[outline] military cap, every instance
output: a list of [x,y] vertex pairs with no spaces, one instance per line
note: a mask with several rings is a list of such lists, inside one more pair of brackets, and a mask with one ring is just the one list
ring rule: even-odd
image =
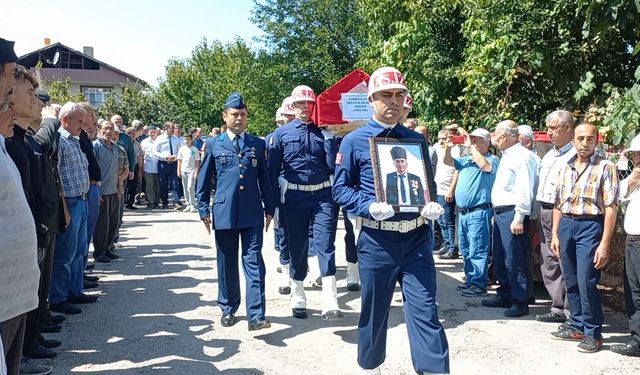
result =
[[240,93],[236,92],[232,92],[225,101],[224,108],[241,109],[246,108],[246,104],[243,97],[242,97]]
[[400,158],[405,159],[406,159],[407,155],[407,152],[405,148],[400,146],[394,146],[391,150],[390,152],[393,160],[398,159]]
[[17,61],[18,59],[15,53],[14,48],[14,42],[10,41],[0,38],[0,65],[3,65],[7,63],[12,63]]

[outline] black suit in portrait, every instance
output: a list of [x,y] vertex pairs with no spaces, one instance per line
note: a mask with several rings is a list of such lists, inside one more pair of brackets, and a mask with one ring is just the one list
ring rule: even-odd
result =
[[[425,205],[425,192],[419,177],[410,173],[406,173],[408,180],[409,189],[407,193],[409,197],[409,202],[405,205]],[[385,187],[386,197],[386,203],[393,205],[401,205],[399,196],[398,183],[399,176],[397,172],[387,174]]]

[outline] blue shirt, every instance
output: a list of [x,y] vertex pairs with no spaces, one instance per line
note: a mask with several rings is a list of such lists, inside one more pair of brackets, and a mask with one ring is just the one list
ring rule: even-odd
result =
[[281,173],[288,182],[294,184],[313,185],[322,183],[330,180],[330,175],[334,173],[335,163],[336,143],[335,139],[325,140],[319,128],[313,122],[305,123],[297,119],[284,126],[282,126],[275,131],[268,147],[268,166],[274,191],[279,191],[277,180]]
[[119,145],[109,141],[109,146],[105,144],[105,140],[100,138],[93,142],[93,151],[94,153],[101,172],[101,195],[112,195],[117,193],[118,163]]
[[64,196],[68,198],[77,197],[87,193],[89,190],[89,184],[88,161],[81,149],[78,137],[72,135],[61,126],[58,130],[60,134],[59,146],[58,169]]
[[472,156],[466,156],[459,158],[454,158],[455,169],[459,171],[459,175],[455,191],[455,196],[456,204],[461,208],[470,208],[484,204],[491,203],[491,193],[496,176],[496,172],[499,164],[499,159],[494,155],[488,153],[484,155],[491,164],[492,168],[490,172],[483,172],[473,160]]

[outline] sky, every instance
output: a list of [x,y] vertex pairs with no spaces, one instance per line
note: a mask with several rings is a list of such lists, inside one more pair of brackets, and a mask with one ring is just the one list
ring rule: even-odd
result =
[[188,58],[195,46],[205,38],[210,42],[216,40],[226,43],[239,37],[259,47],[252,39],[261,35],[262,31],[249,20],[254,3],[253,0],[127,0],[23,0],[10,2],[9,12],[23,17],[3,17],[0,27],[0,37],[15,41],[16,54],[20,56],[43,47],[45,38],[50,38],[52,44],[58,42],[81,52],[84,46],[93,46],[95,58],[144,80],[151,85],[157,86],[158,78],[164,75],[166,63],[173,57]]

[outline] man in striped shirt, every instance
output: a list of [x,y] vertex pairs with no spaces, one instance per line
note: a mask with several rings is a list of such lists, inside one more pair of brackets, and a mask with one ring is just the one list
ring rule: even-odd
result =
[[614,164],[603,158],[595,152],[598,136],[598,129],[592,124],[581,124],[574,130],[574,144],[577,154],[562,167],[558,177],[552,228],[553,232],[551,246],[553,252],[562,259],[562,265],[570,308],[570,321],[568,325],[562,325],[558,331],[551,333],[554,339],[580,341],[578,351],[590,353],[598,351],[602,346],[603,341],[601,332],[603,317],[600,298],[597,286],[603,268],[609,260],[611,239],[614,231],[616,216],[616,204],[618,188],[617,172]]

